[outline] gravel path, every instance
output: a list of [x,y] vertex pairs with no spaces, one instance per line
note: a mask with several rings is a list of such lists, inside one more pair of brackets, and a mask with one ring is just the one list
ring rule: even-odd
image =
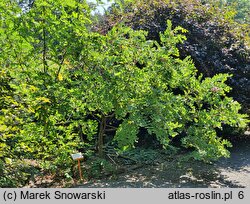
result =
[[236,185],[244,187],[250,187],[250,139],[248,138],[247,140],[241,141],[235,144],[234,143],[234,147],[231,152],[231,157],[228,159],[224,159],[218,162],[217,166],[220,171],[222,176],[224,180]]

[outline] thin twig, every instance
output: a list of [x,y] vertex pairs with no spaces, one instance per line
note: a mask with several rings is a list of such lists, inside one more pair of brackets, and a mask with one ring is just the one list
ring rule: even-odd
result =
[[109,153],[108,155],[107,153],[107,155],[112,162],[116,165],[118,164],[112,159],[112,158]]

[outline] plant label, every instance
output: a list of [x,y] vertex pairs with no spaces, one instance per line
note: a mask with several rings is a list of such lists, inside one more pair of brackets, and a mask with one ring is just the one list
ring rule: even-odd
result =
[[71,154],[71,156],[73,159],[74,160],[78,160],[83,158],[83,157],[82,153],[74,153],[76,154]]

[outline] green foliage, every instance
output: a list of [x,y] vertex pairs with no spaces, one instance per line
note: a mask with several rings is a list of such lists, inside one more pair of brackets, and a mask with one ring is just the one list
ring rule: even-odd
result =
[[[73,68],[67,65],[75,58],[85,34],[88,32],[86,27],[90,22],[88,18],[90,12],[86,3],[79,1],[41,1],[37,0],[29,11],[23,12],[14,1],[1,1],[0,7],[1,13],[0,25],[1,38],[0,36],[1,52],[0,56],[1,72],[1,99],[0,125],[1,145],[0,156],[6,163],[6,157],[16,161],[26,158],[37,160],[42,160],[41,165],[44,169],[61,174],[73,164],[69,154],[82,146],[77,129],[82,122],[75,119],[76,116],[72,114],[71,102],[66,88],[61,84],[65,77],[63,73]],[[12,170],[5,165],[3,167],[4,175],[8,175],[8,171]],[[12,180],[17,180],[13,175]],[[8,177],[2,177],[8,179]]]
[[38,168],[33,166],[29,164],[25,161],[21,161],[13,160],[9,158],[5,158],[5,161],[0,160],[0,186],[3,187],[21,187],[25,185],[31,179],[36,175],[40,173]]
[[[247,0],[229,0],[219,1],[217,0],[218,3],[220,3],[220,7],[230,7],[234,9],[235,10],[235,14],[234,16],[235,20],[239,21],[241,23],[249,24],[250,22],[250,2]],[[213,2],[211,0],[210,0],[205,1],[209,3]]]
[[[239,127],[244,126],[247,121],[246,116],[238,113],[240,105],[231,98],[226,96],[230,89],[224,82],[229,76],[225,74],[220,74],[213,77],[204,79],[196,74],[196,70],[192,61],[189,57],[182,60],[178,58],[180,52],[175,46],[187,39],[181,34],[187,31],[180,27],[173,28],[171,21],[167,21],[167,29],[160,34],[160,42],[147,40],[147,33],[143,31],[135,31],[121,24],[115,26],[105,35],[90,31],[90,10],[84,1],[36,0],[34,4],[28,11],[24,12],[12,1],[1,1],[0,10],[3,14],[0,18],[0,50],[1,92],[0,99],[1,103],[0,122],[0,160],[1,186],[13,186],[24,185],[19,183],[20,175],[9,176],[12,167],[25,174],[24,178],[29,177],[17,164],[26,159],[39,161],[40,169],[70,177],[70,170],[74,164],[70,157],[71,153],[87,147],[94,147],[97,142],[98,151],[102,151],[103,139],[110,118],[120,121],[113,140],[121,150],[127,150],[134,147],[140,128],[146,128],[149,134],[155,135],[165,149],[170,148],[170,141],[178,135],[182,135],[182,145],[188,148],[193,148],[193,155],[198,159],[210,160],[229,155],[226,147],[230,145],[226,140],[222,140],[216,136],[216,130],[226,124]],[[101,160],[92,164],[93,172],[99,172],[103,167],[109,169],[110,165]]]
[[[153,149],[135,148],[137,149],[133,149],[130,151],[126,151],[122,153],[122,155],[125,159],[128,158],[129,158],[131,163],[136,163],[134,162],[141,164],[155,164],[160,161],[163,157],[163,156],[157,149]],[[171,156],[172,154],[174,152],[171,152]],[[128,159],[127,164],[129,161]],[[170,149],[169,147],[168,151]],[[166,153],[165,151],[164,153]]]
[[102,158],[98,158],[94,157],[95,158],[92,158],[88,161],[86,163],[87,166],[85,166],[85,174],[84,176],[90,179],[91,178],[96,178],[98,179],[103,178],[108,175],[115,173],[116,170],[114,166],[107,160]]
[[[204,78],[196,75],[196,70],[190,58],[186,58],[183,60],[176,58],[178,51],[176,48],[176,43],[181,42],[184,38],[179,34],[173,35],[179,31],[186,31],[179,28],[172,30],[170,21],[168,21],[168,27],[165,32],[160,35],[161,39],[161,43],[146,40],[145,32],[133,30],[123,26],[114,27],[105,37],[100,36],[96,44],[102,44],[101,54],[91,57],[93,63],[97,62],[96,67],[101,63],[101,77],[92,73],[90,77],[96,82],[96,89],[87,103],[96,111],[108,115],[114,111],[115,117],[123,121],[118,128],[114,138],[120,148],[126,150],[132,147],[137,140],[137,134],[140,127],[146,128],[150,134],[154,134],[166,149],[172,139],[178,135],[187,135],[182,140],[185,147],[196,149],[194,154],[197,159],[216,159],[222,156],[228,156],[228,151],[224,148],[231,145],[227,142],[216,137],[216,128],[222,128],[223,124],[240,127],[245,125],[245,116],[238,113],[240,106],[233,99],[225,96],[231,89],[224,83],[229,76],[225,74],[218,74],[211,78]],[[93,103],[99,99],[99,103]],[[93,57],[102,55],[98,58]]]
[[[224,0],[171,0],[139,0],[135,1],[131,0],[125,1],[116,0],[122,5],[122,9],[117,4],[113,4],[108,12],[103,17],[102,23],[95,29],[104,34],[115,25],[123,21],[128,26],[136,30],[144,30],[148,31],[147,39],[160,41],[159,32],[166,30],[166,20],[170,19],[175,27],[180,26],[188,30],[186,42],[177,46],[180,51],[180,55],[182,58],[189,55],[191,56],[199,71],[205,76],[213,76],[218,73],[229,73],[233,75],[227,82],[233,89],[230,94],[233,98],[241,103],[243,107],[243,112],[249,113],[250,108],[249,103],[250,99],[248,94],[249,90],[249,68],[248,70],[250,52],[249,47],[249,24],[247,21],[239,22],[236,18],[238,10],[237,5],[245,1],[237,1],[237,4]],[[250,10],[246,4],[242,4],[242,8]],[[249,12],[245,12],[246,20],[249,19]]]

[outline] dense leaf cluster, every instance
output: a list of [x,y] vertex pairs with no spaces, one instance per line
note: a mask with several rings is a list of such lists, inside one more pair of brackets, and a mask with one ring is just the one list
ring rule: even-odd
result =
[[[134,29],[142,29],[148,31],[148,39],[153,39],[159,41],[159,32],[163,32],[166,28],[165,20],[170,19],[175,27],[179,25],[188,30],[187,39],[183,44],[179,44],[180,54],[182,58],[188,55],[192,57],[197,68],[201,72],[206,76],[213,76],[218,73],[229,73],[233,75],[228,81],[228,84],[233,87],[231,94],[235,99],[242,103],[245,111],[249,112],[250,97],[249,99],[250,75],[250,62],[249,16],[249,3],[242,1],[196,0],[163,0],[157,1],[153,0],[125,1],[121,1],[117,0],[115,4],[107,12],[102,24],[98,28],[99,32],[105,32],[118,22],[123,22]],[[245,16],[240,23],[236,22],[235,18],[240,15]]]
[[[236,127],[243,127],[247,121],[245,115],[239,114],[240,104],[226,95],[231,89],[224,83],[230,75],[226,74],[218,74],[211,78],[205,78],[201,75],[197,71],[190,57],[180,59],[177,45],[187,39],[183,34],[186,30],[178,26],[173,28],[171,21],[167,21],[166,31],[160,33],[158,42],[153,40],[147,40],[147,32],[140,30],[136,31],[122,24],[116,25],[106,35],[91,31],[90,9],[84,1],[36,0],[29,10],[22,11],[17,4],[10,0],[0,2],[0,71],[1,75],[0,82],[1,87],[0,92],[1,109],[0,114],[0,186],[17,186],[20,178],[28,178],[27,174],[20,163],[27,161],[38,162],[42,172],[48,170],[59,174],[69,175],[73,162],[70,158],[70,154],[81,149],[86,153],[88,149],[97,149],[99,155],[103,156],[106,142],[112,142],[114,146],[124,151],[133,148],[138,139],[138,134],[140,127],[146,129],[150,135],[154,135],[164,148],[169,148],[174,137],[179,136],[183,147],[191,149],[191,157],[204,160],[213,160],[230,155],[226,147],[230,146],[229,142],[218,137],[216,131],[226,124]],[[111,130],[115,134],[108,134]]]

